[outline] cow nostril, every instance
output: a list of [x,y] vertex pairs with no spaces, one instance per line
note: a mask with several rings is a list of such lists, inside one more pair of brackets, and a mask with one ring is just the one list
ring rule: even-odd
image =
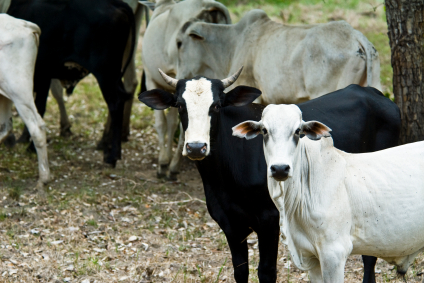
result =
[[186,147],[187,148],[187,152],[190,153],[192,152],[192,149],[189,145],[188,143]]
[[288,165],[286,165],[284,169],[283,169],[285,173],[288,173],[290,169],[290,166]]
[[275,174],[276,170],[275,166],[271,166],[270,170],[271,168],[271,173],[274,174]]
[[201,152],[202,154],[206,153],[207,147],[206,142],[202,148],[201,147]]

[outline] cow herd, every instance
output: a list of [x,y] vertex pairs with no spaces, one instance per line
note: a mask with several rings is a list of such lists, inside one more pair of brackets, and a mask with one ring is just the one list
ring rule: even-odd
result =
[[[343,282],[345,261],[350,254],[362,254],[364,262],[364,282],[375,282],[374,266],[378,257],[396,265],[399,273],[405,273],[417,254],[424,248],[424,223],[420,213],[424,208],[424,179],[420,174],[423,167],[424,144],[416,143],[397,147],[400,128],[399,108],[380,92],[380,65],[377,51],[364,35],[343,21],[315,25],[291,26],[274,22],[261,10],[251,10],[237,24],[232,24],[227,7],[213,0],[158,0],[143,39],[142,57],[144,70],[139,100],[155,110],[155,123],[160,147],[158,177],[177,178],[182,155],[194,160],[203,182],[208,211],[224,232],[231,250],[235,282],[247,282],[249,273],[247,236],[254,231],[258,235],[260,258],[258,273],[260,282],[276,282],[278,244],[280,240],[287,246],[292,260],[298,268],[309,271],[311,282]],[[134,53],[143,12],[149,13],[145,4],[130,0],[60,0],[0,0],[0,23],[0,141],[10,137],[12,101],[28,129],[29,135],[23,134],[21,141],[30,136],[39,157],[39,190],[49,181],[45,125],[42,119],[49,89],[53,92],[61,111],[61,134],[69,134],[70,125],[62,99],[62,87],[70,93],[80,80],[91,72],[96,78],[108,107],[110,117],[98,147],[103,149],[105,162],[114,166],[121,156],[121,141],[128,139],[130,110],[136,85]],[[173,136],[179,124],[181,129],[177,150],[173,153]]]

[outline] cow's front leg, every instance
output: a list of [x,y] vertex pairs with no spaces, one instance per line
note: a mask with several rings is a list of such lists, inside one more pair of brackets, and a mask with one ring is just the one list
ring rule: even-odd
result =
[[224,232],[227,238],[228,243],[231,251],[233,267],[234,269],[234,277],[237,283],[247,283],[248,281],[249,272],[248,251],[247,241],[246,238],[250,234],[251,230],[246,228],[243,233],[239,233],[242,231],[235,231],[235,230]]
[[344,282],[344,269],[347,258],[351,251],[351,247],[348,247],[340,243],[334,242],[323,245],[319,248],[319,259],[321,267],[322,276],[325,283],[340,283]]
[[277,210],[275,221],[271,222],[271,221],[261,229],[258,233],[260,260],[258,270],[258,276],[261,283],[267,282],[272,283],[276,282],[277,276],[277,261],[278,251],[279,233],[278,212]]
[[321,266],[318,260],[316,259],[315,258],[316,264],[308,271],[311,283],[324,283],[322,275]]
[[158,178],[162,178],[166,177],[166,173],[168,169],[169,161],[170,157],[166,148],[165,141],[166,134],[167,130],[167,124],[166,120],[165,111],[163,110],[156,110],[154,111],[155,123],[155,128],[158,134],[159,157],[158,162],[159,164],[157,172],[157,176]]
[[176,181],[179,173],[181,161],[182,159],[182,153],[184,144],[184,140],[185,140],[183,128],[181,122],[180,124],[180,133],[177,148],[175,152],[174,153],[170,166],[169,179],[173,181]]

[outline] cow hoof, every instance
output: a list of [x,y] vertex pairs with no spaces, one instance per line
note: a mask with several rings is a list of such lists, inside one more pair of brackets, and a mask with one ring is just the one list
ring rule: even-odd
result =
[[37,198],[41,201],[46,201],[47,199],[47,194],[45,190],[44,183],[42,181],[38,181],[36,186],[35,189],[37,196]]
[[10,133],[5,139],[3,142],[5,146],[9,148],[13,148],[16,144],[16,139],[14,134],[12,133]]
[[168,165],[160,165],[160,167],[158,169],[157,174],[157,178],[162,179],[167,178],[166,174],[168,170]]
[[33,142],[31,142],[27,148],[26,151],[29,153],[36,153],[36,150]]
[[170,172],[168,177],[166,178],[170,181],[176,181],[178,180],[177,176],[178,177],[179,172]]
[[116,166],[117,160],[116,158],[108,157],[104,159],[104,162],[109,165],[110,165],[111,168],[115,168]]
[[70,127],[68,127],[64,129],[61,129],[60,136],[63,137],[67,138],[68,137],[72,136],[73,134],[70,129]]

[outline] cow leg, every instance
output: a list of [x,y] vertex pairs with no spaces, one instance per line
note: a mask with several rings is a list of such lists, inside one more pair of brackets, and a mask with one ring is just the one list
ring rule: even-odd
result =
[[178,145],[176,150],[171,161],[170,167],[169,178],[170,180],[175,181],[177,180],[177,175],[179,174],[180,166],[182,158],[182,152],[185,138],[183,128],[181,122],[180,124],[180,131]]
[[30,132],[32,141],[35,146],[37,153],[39,168],[39,191],[50,179],[50,173],[48,161],[47,148],[45,127],[45,123],[37,111],[33,100],[32,99],[28,101],[25,100],[15,101],[15,105],[22,119]]
[[168,165],[171,161],[171,157],[173,156],[173,150],[174,138],[176,130],[179,124],[178,109],[173,107],[172,107],[168,110],[168,114],[166,118],[167,120],[167,133],[166,148],[168,160]]
[[165,139],[167,128],[166,118],[164,110],[156,110],[154,111],[155,123],[155,128],[158,134],[159,150],[159,158],[158,162],[159,164],[157,172],[157,177],[159,178],[163,178],[166,176],[166,172],[168,168],[169,160],[168,151],[166,150],[165,143]]
[[6,139],[12,130],[13,126],[12,121],[12,101],[0,94],[0,142],[1,142]]
[[321,283],[325,282],[323,280],[321,269],[321,265],[320,265],[318,260],[316,260],[317,264],[311,269],[308,271],[311,283]]
[[[258,235],[260,259],[258,270],[258,275],[260,283],[267,282],[273,283],[276,282],[277,276],[277,259],[278,253],[279,233],[278,220],[274,223],[278,225],[273,225],[274,224],[269,222],[268,229],[259,232]],[[276,226],[275,229],[272,229],[273,226]]]
[[68,137],[73,134],[70,130],[71,126],[67,113],[63,97],[63,88],[59,80],[55,79],[51,79],[51,84],[50,86],[51,92],[57,103],[59,107],[60,115],[60,135],[63,137]]
[[[43,117],[46,110],[46,106],[49,89],[51,81],[51,79],[49,78],[44,78],[40,79],[36,78],[34,80],[34,92],[36,93],[35,102],[36,107],[38,112],[41,117]],[[33,142],[31,142],[27,149],[28,152],[36,152],[36,149]],[[26,124],[24,131],[28,132],[29,136],[30,135],[28,131],[27,125]],[[20,140],[23,137],[21,136]]]
[[123,119],[124,103],[130,97],[125,91],[122,81],[119,77],[115,78],[116,79],[100,76],[96,76],[101,90],[108,107],[111,117],[111,124],[110,131],[111,137],[110,142],[104,149],[104,161],[109,164],[111,164],[115,168],[117,160],[121,158],[121,135]]
[[375,266],[377,259],[377,258],[372,256],[368,256],[362,255],[362,258],[364,266],[364,272],[363,283],[374,283],[376,282],[375,277]]
[[249,272],[248,251],[247,241],[246,239],[251,232],[251,230],[249,229],[238,230],[234,229],[229,229],[230,231],[223,229],[227,239],[231,252],[234,271],[234,278],[237,283],[247,283],[248,281]]
[[326,245],[322,245],[319,249],[319,259],[321,267],[322,275],[325,283],[340,283],[344,282],[344,269],[347,258],[352,250],[347,251],[342,243],[333,242]]

